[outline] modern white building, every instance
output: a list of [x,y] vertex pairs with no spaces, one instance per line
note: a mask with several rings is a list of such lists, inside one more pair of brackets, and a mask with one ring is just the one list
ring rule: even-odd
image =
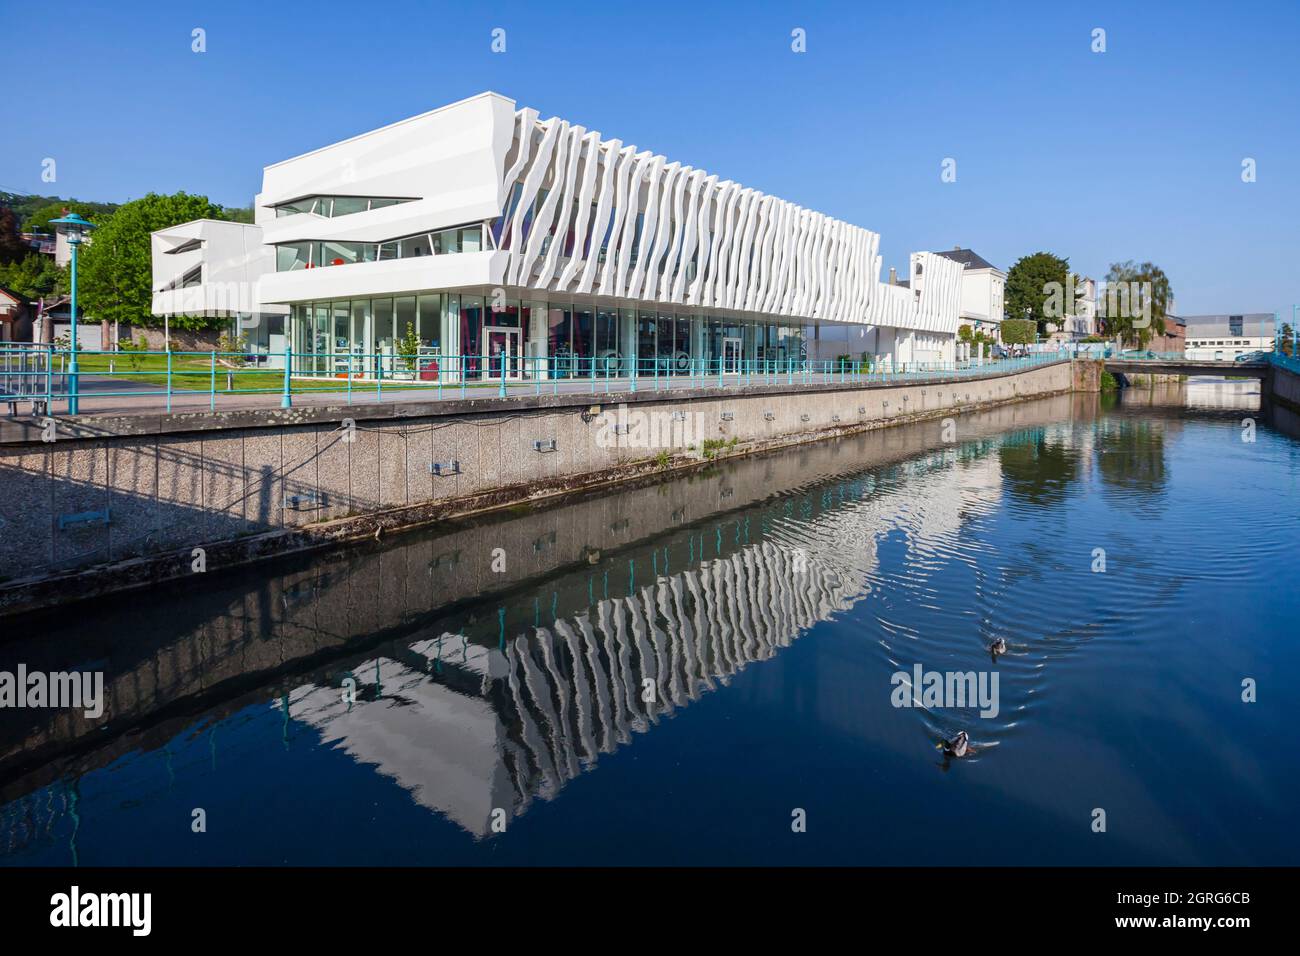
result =
[[[267,257],[244,253],[262,269],[252,312],[286,307],[296,373],[434,379],[679,375],[702,369],[731,374],[763,362],[876,358],[890,365],[952,361],[962,293],[962,264],[929,252],[913,253],[912,266],[925,272],[925,286],[909,290],[880,283],[879,235],[557,118],[545,119],[490,91],[266,167],[254,214]],[[216,280],[193,269],[218,251],[214,240],[195,248],[188,224],[155,237],[156,308],[176,308],[165,296]],[[160,272],[159,259],[197,253]]]
[[1243,354],[1258,351],[1272,352],[1275,346],[1275,316],[1271,313],[1184,316],[1183,320],[1186,328],[1185,355],[1188,359],[1230,361]]
[[229,317],[232,331],[247,336],[250,353],[282,355],[285,347],[284,321],[289,308],[265,300],[260,286],[265,276],[275,270],[275,251],[263,243],[261,227],[221,220],[201,219],[151,233],[152,271],[152,310],[155,315],[196,315]]

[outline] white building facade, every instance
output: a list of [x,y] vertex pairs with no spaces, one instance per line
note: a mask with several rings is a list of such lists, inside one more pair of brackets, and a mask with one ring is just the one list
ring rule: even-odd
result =
[[[959,324],[970,325],[973,333],[981,332],[992,337],[994,341],[1001,341],[1001,325],[1004,315],[1006,273],[969,249],[957,247],[937,254],[962,266]],[[924,275],[917,271],[919,263],[912,262],[911,284],[914,289],[925,280]]]
[[925,287],[909,291],[880,283],[879,235],[556,118],[546,119],[495,93],[485,93],[265,168],[255,216],[267,254],[257,288],[262,312],[271,303],[285,308],[296,373],[320,375],[438,379],[683,375],[701,371],[723,373],[816,360],[875,360],[892,366],[953,361],[963,266],[929,252],[912,255],[926,275]]
[[1272,352],[1275,346],[1275,316],[1271,313],[1227,314],[1188,316],[1183,317],[1186,326],[1185,355],[1188,359],[1202,360],[1230,361],[1244,354],[1257,351]]
[[282,355],[286,344],[284,328],[288,307],[264,301],[261,286],[264,277],[274,271],[275,251],[263,243],[261,227],[221,220],[201,219],[151,233],[152,273],[152,310],[155,315],[216,316],[230,318],[230,332],[245,336],[250,351],[257,354]]

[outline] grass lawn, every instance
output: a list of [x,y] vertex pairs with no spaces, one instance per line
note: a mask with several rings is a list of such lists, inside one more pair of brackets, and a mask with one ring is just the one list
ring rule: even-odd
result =
[[[134,364],[126,354],[112,355],[96,353],[79,357],[79,374],[110,375],[119,382],[167,388],[167,356],[162,354],[136,355]],[[281,394],[283,389],[283,369],[234,370],[218,364],[216,368],[216,390],[218,394],[247,393]],[[198,355],[172,355],[172,392],[209,392],[212,388],[212,359]],[[293,394],[318,393],[347,393],[347,380],[324,378],[316,381],[293,377],[290,387]],[[399,379],[384,379],[383,390],[438,390],[437,383],[411,381]],[[377,392],[375,381],[353,380],[353,394],[372,394]],[[467,389],[499,388],[499,382],[465,383]],[[96,390],[93,384],[83,383],[81,394],[93,394]],[[460,391],[461,384],[443,385],[443,392]]]

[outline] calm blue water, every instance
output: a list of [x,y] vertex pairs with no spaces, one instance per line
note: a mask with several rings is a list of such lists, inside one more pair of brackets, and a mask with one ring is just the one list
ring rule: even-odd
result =
[[[1110,409],[1083,395],[1024,404],[956,420],[956,442],[945,442],[937,421],[727,464],[693,476],[267,568],[222,574],[6,625],[0,670],[100,668],[109,684],[109,709],[99,721],[66,712],[0,711],[0,862],[11,865],[194,864],[860,863],[873,864],[1298,864],[1294,809],[1300,765],[1292,740],[1300,657],[1296,645],[1299,445],[1294,425],[1252,410],[1253,397],[1194,388],[1130,394]],[[918,665],[941,672],[998,673],[999,714],[981,718],[976,707],[893,707],[891,675]],[[976,753],[947,760],[936,743],[966,729]],[[1242,442],[1242,418],[1258,419],[1255,442]],[[1258,702],[1242,702],[1244,678],[1256,681]],[[1001,636],[1009,650],[995,662],[986,648]],[[194,809],[206,812],[206,833],[191,832]],[[490,567],[495,548],[506,554],[506,574]],[[1106,833],[1092,832],[1095,809],[1105,810]],[[791,831],[794,810],[806,813],[806,832]]]

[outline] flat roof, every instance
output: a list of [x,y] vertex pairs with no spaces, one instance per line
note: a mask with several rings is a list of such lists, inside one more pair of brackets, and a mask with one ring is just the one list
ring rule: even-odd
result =
[[513,109],[515,101],[498,93],[488,90],[413,116],[384,125],[339,141],[328,144],[264,166],[264,169],[269,169],[304,158],[334,147],[359,140],[371,135],[398,127],[455,107],[483,98],[497,98],[509,103]]

